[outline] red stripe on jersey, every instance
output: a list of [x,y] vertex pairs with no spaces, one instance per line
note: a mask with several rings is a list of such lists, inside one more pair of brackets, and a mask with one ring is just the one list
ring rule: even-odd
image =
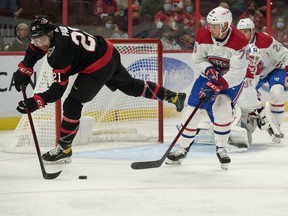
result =
[[65,73],[69,70],[70,70],[72,66],[70,65],[67,66],[63,69],[53,69],[53,72],[58,73]]
[[158,84],[157,83],[153,92],[153,94],[151,98],[151,99],[155,99],[157,95],[160,88],[160,85]]
[[113,45],[110,41],[106,40],[108,46],[106,52],[102,57],[92,64],[90,65],[82,71],[78,72],[88,74],[95,72],[105,66],[111,60],[114,46]]
[[226,127],[230,125],[231,123],[231,122],[224,124],[219,124],[214,122],[213,124],[216,126],[221,127]]

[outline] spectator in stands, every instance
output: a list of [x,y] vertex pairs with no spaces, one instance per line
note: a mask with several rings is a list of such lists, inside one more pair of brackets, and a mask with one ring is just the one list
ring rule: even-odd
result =
[[[263,15],[264,16],[266,17],[267,7],[267,0],[257,0],[257,3],[258,9]],[[271,12],[272,14],[276,14],[277,12],[277,8],[275,8],[273,3],[271,0]]]
[[228,3],[226,2],[220,2],[219,5],[220,6],[229,10],[230,10],[230,7]]
[[[195,34],[195,26],[196,16],[194,10],[193,11],[194,7],[193,4],[191,0],[185,0],[184,5],[184,10],[182,14],[182,23],[185,31],[186,30],[191,31],[191,33]],[[204,27],[205,21],[200,15],[200,25]]]
[[118,9],[120,17],[121,16],[127,16],[128,6],[128,2],[130,1],[126,0],[116,0],[117,2]]
[[113,29],[114,33],[112,34],[111,38],[128,38],[128,36],[127,32],[125,32],[122,28],[121,29],[122,25],[119,25],[115,23],[113,25]]
[[173,12],[173,7],[172,0],[164,0],[163,9],[159,11],[155,14],[154,19],[157,28],[160,29],[164,26],[162,25],[170,26],[171,28],[171,29],[179,31],[181,26],[180,27],[180,22],[181,24],[183,18],[182,17],[180,14],[174,11]]
[[114,33],[114,24],[113,17],[111,16],[105,16],[105,18],[104,16],[102,20],[102,24],[97,30],[97,34],[105,38],[111,38]]
[[142,0],[140,5],[141,7],[140,11],[140,15],[146,23],[147,22],[153,22],[154,18],[154,15],[163,8],[163,4],[164,0]]
[[191,50],[192,52],[195,42],[195,37],[193,33],[184,31],[182,35],[179,38],[178,36],[178,41],[177,41],[180,46],[181,46],[181,50]]
[[96,0],[95,6],[94,9],[94,15],[99,16],[102,18],[106,16],[118,16],[120,15],[120,11],[118,9],[117,1],[115,0]]
[[288,30],[287,21],[282,17],[277,17],[274,23],[271,28],[271,36],[273,36],[276,40],[280,42],[287,48],[288,48]]
[[20,6],[20,1],[18,0],[0,0],[0,7],[1,9],[6,8],[10,8],[12,16],[17,17],[19,16],[22,11],[22,8]]
[[9,44],[8,51],[25,51],[27,48],[30,42],[29,33],[29,29],[27,24],[25,23],[21,23],[17,25],[16,30],[16,38]]
[[266,26],[266,19],[261,13],[258,9],[256,2],[253,0],[248,0],[246,4],[246,10],[240,15],[239,20],[242,19],[246,18],[250,18],[254,22],[255,26],[255,30],[257,31],[261,31],[264,26]]
[[161,30],[162,30],[162,38],[160,39],[162,43],[163,49],[164,50],[181,50],[181,46],[177,43],[175,39],[176,31],[172,29],[170,25],[164,25]]

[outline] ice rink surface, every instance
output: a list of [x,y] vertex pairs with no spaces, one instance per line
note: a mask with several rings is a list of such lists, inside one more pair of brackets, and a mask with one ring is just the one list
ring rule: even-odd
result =
[[[253,136],[254,143],[245,153],[229,153],[232,161],[227,172],[221,169],[215,153],[215,145],[193,145],[188,156],[180,166],[169,166],[164,164],[159,168],[140,170],[134,170],[130,168],[130,164],[135,161],[155,160],[160,159],[177,133],[174,124],[165,125],[165,144],[129,143],[97,143],[73,147],[74,154],[72,164],[50,165],[44,165],[47,172],[63,171],[57,179],[51,180],[43,179],[36,154],[14,154],[3,152],[1,148],[12,137],[12,132],[8,131],[0,133],[0,216],[49,216],[53,215],[70,216],[97,216],[205,216],[288,216],[288,122],[281,126],[285,136],[281,144],[272,143],[271,139],[267,132],[257,130]],[[88,175],[88,180],[79,180],[78,175]]]

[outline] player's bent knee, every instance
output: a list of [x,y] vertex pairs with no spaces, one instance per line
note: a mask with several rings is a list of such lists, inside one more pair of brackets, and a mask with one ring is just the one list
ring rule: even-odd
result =
[[270,90],[271,99],[272,103],[283,103],[284,101],[284,86],[280,84],[275,84],[277,85],[273,85]]

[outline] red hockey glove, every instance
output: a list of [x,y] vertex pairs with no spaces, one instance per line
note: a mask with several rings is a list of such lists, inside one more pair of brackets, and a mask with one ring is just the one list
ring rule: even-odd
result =
[[222,84],[213,79],[209,79],[201,88],[201,89],[199,93],[199,98],[204,98],[205,103],[206,102],[210,101],[214,101],[219,92],[223,89],[223,88]]
[[44,108],[47,103],[38,95],[36,93],[33,97],[29,98],[26,100],[21,101],[18,103],[18,107],[16,108],[20,113],[25,114],[27,113],[27,109],[26,111],[27,107],[31,113],[37,110],[37,109]]
[[218,79],[218,73],[219,73],[215,67],[213,66],[209,66],[211,67],[207,67],[205,70],[205,75],[209,80],[209,78],[213,79],[217,81]]
[[30,77],[31,77],[33,73],[33,69],[30,68],[23,65],[21,61],[18,65],[18,70],[15,72],[14,77],[15,87],[18,92],[22,91],[21,90],[20,86],[23,84],[26,86],[28,85],[30,81]]

